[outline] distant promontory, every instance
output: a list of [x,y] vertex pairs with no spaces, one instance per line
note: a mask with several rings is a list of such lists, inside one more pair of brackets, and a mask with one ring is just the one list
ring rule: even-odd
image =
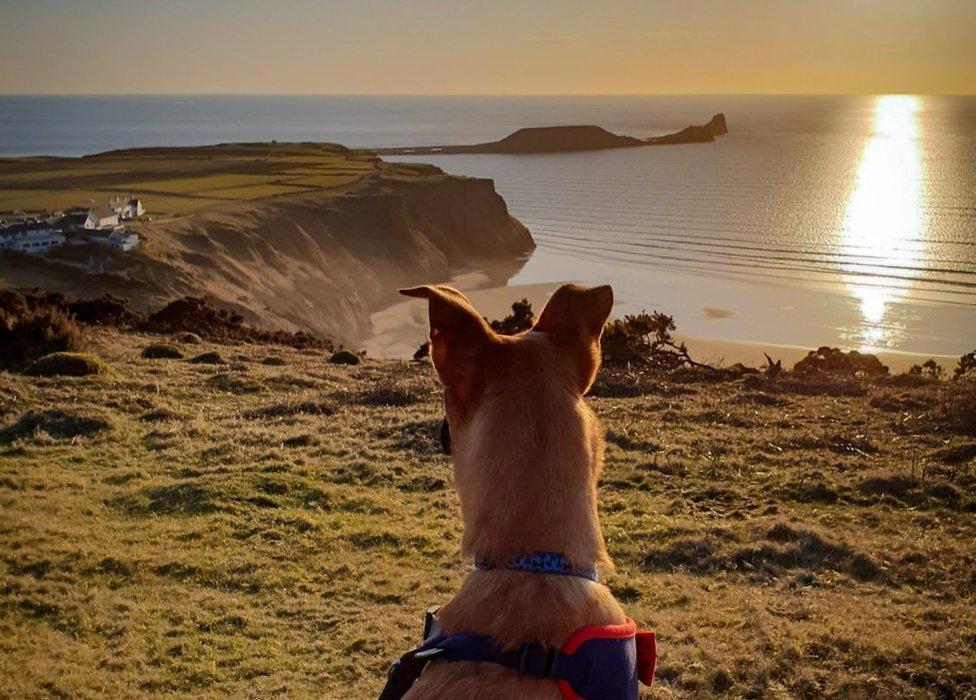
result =
[[371,149],[376,155],[440,155],[463,154],[532,154],[570,152],[639,147],[644,146],[712,142],[717,137],[728,133],[724,113],[718,113],[705,125],[690,126],[670,134],[642,139],[635,137],[615,134],[599,126],[593,125],[578,125],[522,128],[498,141],[468,145],[404,147]]

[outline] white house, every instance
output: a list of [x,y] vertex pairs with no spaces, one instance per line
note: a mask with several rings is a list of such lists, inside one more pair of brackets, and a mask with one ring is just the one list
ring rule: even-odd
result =
[[119,214],[109,205],[101,207],[93,208],[89,211],[83,226],[88,230],[93,230],[114,229],[119,223]]
[[0,250],[12,250],[30,253],[38,253],[64,244],[66,239],[61,233],[52,229],[46,224],[35,222],[28,222],[0,228]]
[[128,252],[137,248],[140,243],[140,239],[137,233],[127,231],[124,227],[119,226],[111,230],[98,230],[89,235],[89,241],[109,246],[123,252]]
[[109,201],[109,207],[116,212],[121,220],[127,220],[140,217],[146,212],[140,199],[123,196],[119,196]]

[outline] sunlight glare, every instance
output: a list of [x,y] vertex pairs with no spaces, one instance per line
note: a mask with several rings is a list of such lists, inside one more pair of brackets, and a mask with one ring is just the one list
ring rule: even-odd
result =
[[847,205],[843,234],[843,250],[853,261],[844,265],[846,285],[858,303],[862,322],[855,336],[863,350],[883,346],[894,331],[886,320],[890,303],[906,295],[909,281],[898,279],[899,268],[913,266],[924,252],[924,224],[922,216],[922,166],[918,142],[918,126],[916,117],[920,100],[913,96],[888,95],[877,97],[874,107],[874,127],[872,136],[862,152],[851,196]]

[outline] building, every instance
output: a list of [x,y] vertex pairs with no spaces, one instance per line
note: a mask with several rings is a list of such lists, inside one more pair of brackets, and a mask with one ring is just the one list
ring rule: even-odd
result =
[[11,250],[29,253],[38,253],[64,244],[66,237],[45,223],[37,222],[26,222],[0,227],[0,250]]
[[84,229],[91,230],[107,230],[114,229],[119,223],[119,215],[108,203],[105,206],[93,208],[89,211],[86,219],[83,225]]
[[119,196],[109,201],[109,207],[118,215],[121,220],[127,220],[137,218],[143,215],[145,211],[140,199],[126,196]]
[[102,244],[123,252],[128,252],[138,247],[140,243],[140,239],[137,233],[127,231],[124,227],[118,226],[111,230],[103,229],[93,231],[88,237],[89,241],[95,243]]

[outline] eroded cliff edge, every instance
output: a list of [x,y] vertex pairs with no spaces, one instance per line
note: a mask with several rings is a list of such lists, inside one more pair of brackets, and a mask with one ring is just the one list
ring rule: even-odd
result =
[[357,348],[370,333],[369,314],[396,300],[397,287],[441,280],[485,263],[502,285],[535,246],[527,229],[511,216],[491,180],[451,176],[431,166],[387,164],[377,159],[374,171],[339,190],[316,190],[208,206],[181,217],[159,217],[133,225],[144,241],[139,249],[125,254],[87,245],[66,245],[44,256],[4,255],[2,277],[15,286],[34,286],[89,297],[107,292],[126,297],[136,307],[156,306],[182,295],[210,294],[219,304],[240,311],[250,323],[274,329],[309,330]]

